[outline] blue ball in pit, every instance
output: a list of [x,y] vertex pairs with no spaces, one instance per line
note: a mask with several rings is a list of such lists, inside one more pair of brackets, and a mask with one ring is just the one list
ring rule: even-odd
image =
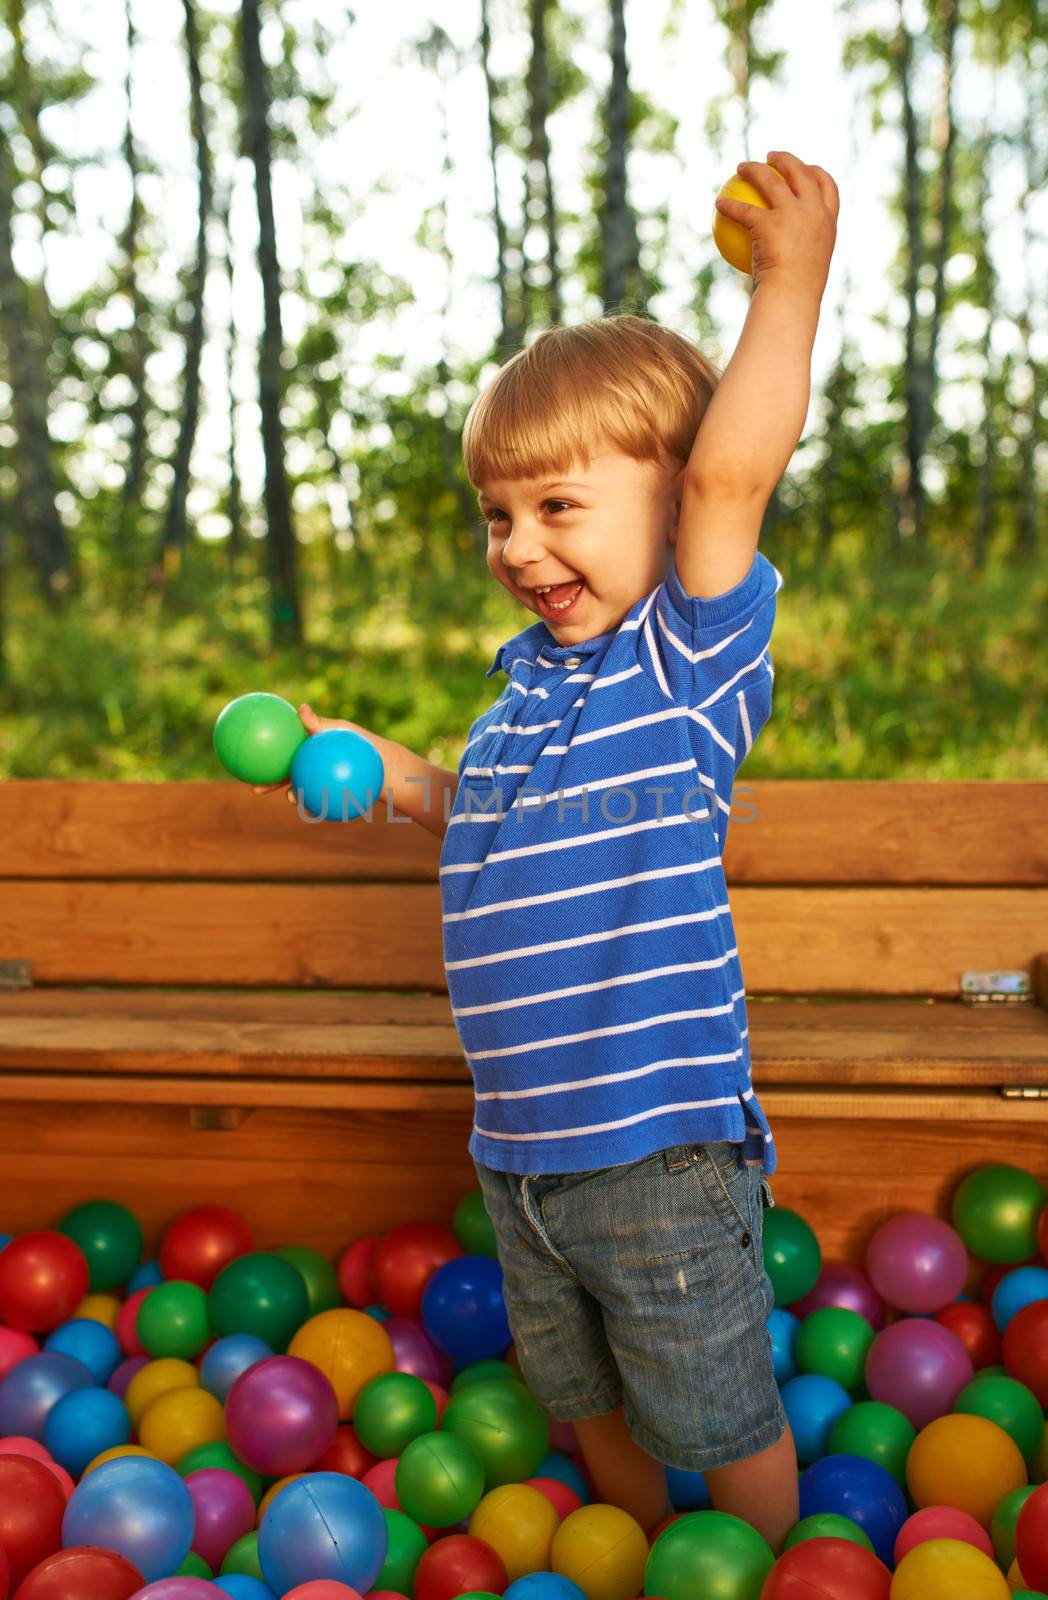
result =
[[370,811],[381,794],[384,778],[384,767],[379,753],[369,740],[351,730],[335,728],[313,734],[300,745],[291,763],[290,784],[301,808],[313,818],[334,822],[346,822]]

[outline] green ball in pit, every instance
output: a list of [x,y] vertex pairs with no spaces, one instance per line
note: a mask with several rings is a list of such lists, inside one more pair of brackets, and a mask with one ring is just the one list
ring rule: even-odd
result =
[[287,701],[272,693],[252,692],[230,701],[219,714],[214,726],[213,742],[216,755],[229,773],[244,782],[262,785],[283,782],[288,778],[293,757],[308,735],[295,708]]

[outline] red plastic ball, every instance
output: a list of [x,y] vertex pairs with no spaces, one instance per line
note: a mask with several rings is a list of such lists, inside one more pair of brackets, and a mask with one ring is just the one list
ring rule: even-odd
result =
[[509,1584],[508,1574],[502,1559],[492,1547],[483,1540],[467,1534],[451,1534],[440,1538],[423,1553],[414,1574],[414,1600],[451,1600],[471,1590],[483,1590],[501,1594]]
[[1024,1503],[1017,1519],[1015,1530],[1015,1554],[1026,1585],[1035,1590],[1048,1590],[1048,1483],[1040,1486]]
[[1029,1302],[1009,1322],[1002,1341],[1002,1359],[1008,1374],[1031,1389],[1041,1406],[1048,1408],[1048,1299]]
[[161,1240],[159,1259],[165,1279],[188,1281],[209,1290],[219,1272],[234,1259],[254,1250],[254,1236],[248,1223],[235,1212],[220,1206],[205,1206],[192,1209],[180,1215],[169,1225]]
[[365,1309],[375,1299],[375,1293],[370,1277],[370,1269],[376,1247],[381,1241],[381,1235],[376,1234],[365,1236],[357,1240],[344,1251],[338,1262],[337,1275],[340,1293],[347,1304],[358,1309]]
[[580,1508],[583,1503],[581,1499],[570,1486],[555,1478],[540,1476],[523,1480],[530,1486],[539,1490],[550,1500],[562,1520],[572,1512]]
[[31,1571],[16,1591],[14,1600],[128,1600],[142,1588],[145,1580],[131,1562],[111,1549],[84,1546],[58,1550]]
[[685,1513],[681,1511],[674,1511],[668,1515],[652,1528],[649,1537],[649,1543],[653,1546],[655,1542],[664,1529],[684,1515]]
[[283,1600],[361,1600],[359,1592],[351,1587],[333,1580],[320,1579],[310,1581],[287,1592]]
[[0,1455],[0,1543],[8,1558],[11,1586],[16,1588],[34,1568],[60,1548],[63,1516],[66,1508],[66,1496],[56,1476],[40,1461],[18,1454]]
[[15,1330],[33,1333],[50,1331],[69,1318],[88,1291],[89,1275],[87,1260],[79,1246],[65,1235],[56,1231],[41,1230],[16,1237],[0,1253],[0,1319]]
[[323,1454],[309,1470],[337,1472],[360,1479],[379,1459],[365,1449],[351,1423],[343,1423],[339,1427],[335,1438]]
[[780,1556],[766,1579],[761,1592],[761,1600],[890,1600],[891,1574],[872,1552],[848,1540],[833,1538],[815,1538],[795,1545]]
[[30,1355],[38,1352],[40,1347],[39,1341],[29,1333],[5,1327],[0,1327],[0,1380],[16,1364]]
[[145,1356],[147,1352],[138,1337],[137,1328],[137,1315],[143,1300],[150,1292],[151,1287],[147,1286],[133,1292],[122,1305],[117,1317],[115,1332],[125,1357]]
[[421,1380],[431,1392],[437,1404],[437,1427],[439,1428],[442,1415],[450,1399],[449,1391],[441,1385],[429,1379],[423,1378]]
[[463,1255],[464,1251],[452,1231],[441,1225],[426,1223],[410,1223],[394,1229],[384,1237],[375,1252],[370,1275],[378,1301],[393,1315],[419,1319],[423,1294],[430,1277],[440,1266]]
[[985,1305],[990,1305],[995,1291],[1002,1278],[1016,1269],[1016,1265],[1042,1265],[1039,1257],[1034,1256],[1021,1263],[1015,1264],[995,1264],[989,1267],[979,1291],[980,1298]]
[[967,1351],[976,1370],[989,1365],[998,1365],[1001,1360],[1001,1339],[989,1307],[977,1302],[956,1301],[941,1309],[936,1315],[935,1320],[954,1334]]
[[[403,1511],[404,1509],[396,1493],[395,1482],[395,1475],[399,1457],[392,1457],[379,1460],[363,1474],[360,1481],[374,1496],[382,1508]],[[432,1541],[441,1534],[442,1529],[423,1524],[418,1524],[428,1540]]]

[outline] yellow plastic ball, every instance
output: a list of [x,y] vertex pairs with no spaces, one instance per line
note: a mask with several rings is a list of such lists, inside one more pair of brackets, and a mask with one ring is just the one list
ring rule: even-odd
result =
[[257,1515],[257,1526],[261,1526],[262,1519],[271,1504],[283,1489],[304,1475],[300,1473],[295,1473],[283,1477],[269,1487],[259,1503]]
[[485,1541],[500,1555],[512,1582],[529,1573],[548,1569],[552,1542],[560,1520],[554,1505],[542,1492],[525,1483],[510,1483],[495,1488],[483,1496],[469,1520],[468,1533]]
[[395,1370],[395,1355],[392,1342],[379,1321],[365,1312],[348,1308],[338,1308],[319,1313],[301,1326],[288,1347],[288,1354],[304,1359],[318,1368],[330,1380],[338,1401],[340,1420],[345,1421],[352,1417],[358,1393],[373,1377]]
[[1010,1593],[1014,1593],[1029,1590],[1016,1558],[1009,1568],[1007,1574],[1007,1582]]
[[196,1388],[200,1386],[199,1370],[190,1362],[177,1358],[160,1358],[149,1363],[134,1374],[127,1387],[124,1398],[134,1430],[138,1432],[144,1413],[161,1394],[180,1388]]
[[86,1295],[73,1312],[73,1318],[93,1320],[101,1323],[114,1332],[121,1307],[121,1301],[112,1295],[100,1293]]
[[203,1444],[224,1440],[226,1431],[223,1406],[217,1398],[201,1388],[186,1388],[168,1390],[158,1396],[146,1410],[138,1430],[140,1443],[163,1461],[172,1466],[189,1451]]
[[989,1532],[994,1509],[1007,1493],[1027,1483],[1026,1466],[1017,1445],[1000,1426],[980,1416],[949,1413],[930,1422],[918,1435],[910,1449],[906,1465],[908,1490],[918,1509],[939,1505],[949,1506],[969,1513]]
[[106,1449],[93,1458],[84,1469],[83,1477],[105,1462],[125,1457],[134,1456],[151,1459],[155,1459],[150,1451],[139,1445],[127,1444]]
[[[723,215],[715,207],[712,234],[715,245],[724,259],[739,271],[748,274],[752,274],[752,240],[750,232],[740,223]],[[732,177],[723,185],[718,196],[768,209],[767,202],[752,184],[737,175]]]
[[1008,1583],[994,1562],[974,1546],[964,1541],[945,1539],[932,1539],[919,1544],[904,1557],[895,1570],[890,1589],[891,1600],[1009,1600],[1010,1592]]
[[553,1571],[570,1579],[581,1588],[589,1600],[633,1600],[641,1591],[649,1547],[644,1531],[633,1517],[620,1508],[602,1503],[595,1503],[581,1507],[568,1515],[555,1532],[551,1547],[550,1566]]

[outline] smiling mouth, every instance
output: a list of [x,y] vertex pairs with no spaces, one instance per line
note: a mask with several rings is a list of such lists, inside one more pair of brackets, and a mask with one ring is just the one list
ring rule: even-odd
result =
[[574,607],[585,586],[583,580],[572,580],[571,582],[554,585],[545,593],[533,589],[536,601],[543,616],[559,619],[567,615]]

